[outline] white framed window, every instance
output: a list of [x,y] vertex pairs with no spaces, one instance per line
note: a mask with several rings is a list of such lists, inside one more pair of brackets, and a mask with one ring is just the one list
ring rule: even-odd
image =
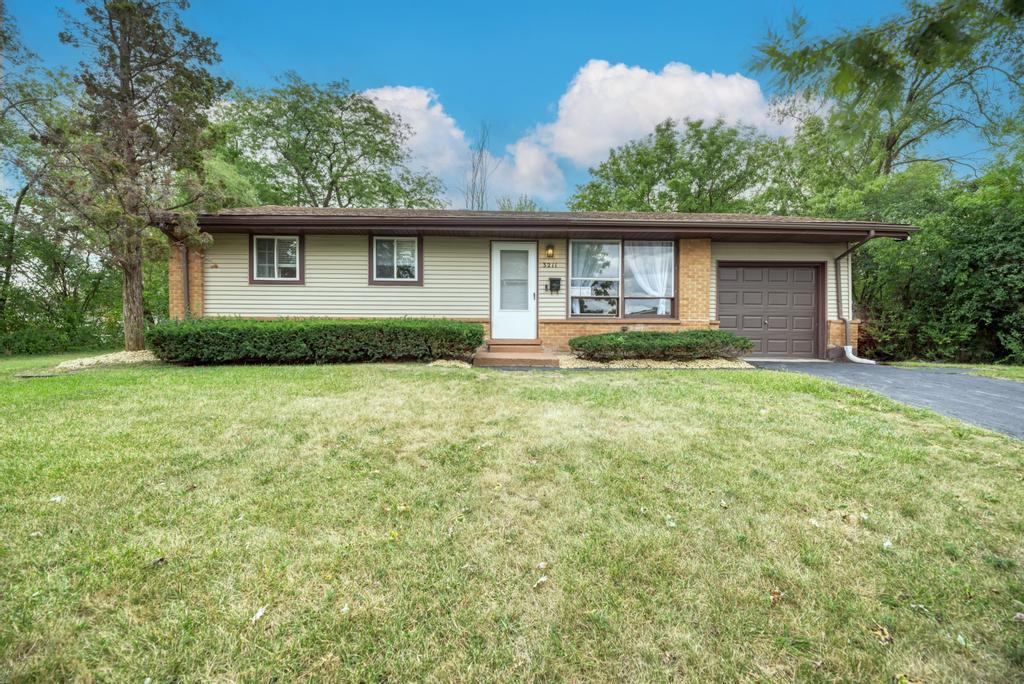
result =
[[675,243],[671,241],[638,241],[572,240],[570,251],[570,315],[617,318],[630,317],[670,317],[675,310]]
[[257,235],[253,237],[252,280],[259,282],[300,282],[302,277],[301,268],[301,241],[299,236],[263,236]]
[[370,282],[385,284],[418,284],[422,283],[421,264],[421,240],[416,237],[381,237],[373,236],[372,242]]

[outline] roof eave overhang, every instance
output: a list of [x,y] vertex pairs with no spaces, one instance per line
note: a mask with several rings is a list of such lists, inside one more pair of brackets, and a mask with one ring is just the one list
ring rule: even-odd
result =
[[208,232],[250,232],[254,230],[301,230],[306,233],[355,234],[367,232],[474,236],[509,235],[528,237],[591,237],[639,234],[646,236],[740,239],[779,239],[784,237],[841,240],[861,238],[875,231],[875,237],[905,238],[918,229],[908,226],[862,222],[760,222],[728,223],[708,221],[667,222],[663,220],[650,220],[550,219],[518,219],[477,217],[462,219],[431,217],[359,217],[267,215],[228,215],[224,216],[200,216],[198,222],[201,229]]

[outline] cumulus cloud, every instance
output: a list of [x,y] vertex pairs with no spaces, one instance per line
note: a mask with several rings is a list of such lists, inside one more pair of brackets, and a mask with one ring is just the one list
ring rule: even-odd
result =
[[604,159],[609,149],[651,133],[657,124],[669,118],[679,120],[686,118],[714,119],[720,117],[730,123],[745,123],[771,133],[785,133],[788,129],[773,121],[769,114],[769,103],[757,81],[742,75],[698,72],[685,64],[670,62],[660,72],[599,60],[591,60],[580,69],[559,101],[556,121],[537,126],[536,137],[553,153],[578,166],[594,165]]
[[495,197],[527,195],[549,202],[561,197],[565,191],[565,177],[560,167],[547,149],[531,138],[523,138],[506,147],[506,154],[501,158],[491,178],[491,182]]
[[[408,145],[412,166],[425,168],[441,178],[446,187],[449,202],[456,206],[462,203],[461,191],[470,162],[471,150],[469,137],[453,118],[445,112],[436,92],[428,88],[405,86],[386,86],[365,91],[364,94],[370,98],[381,108],[399,116],[412,130]],[[490,194],[492,198],[525,194],[547,201],[555,200],[565,192],[565,181],[561,170],[553,158],[532,139],[525,138],[507,146],[503,155],[491,157]]]
[[445,112],[436,92],[426,88],[402,86],[388,86],[368,90],[364,92],[377,106],[398,116],[411,128],[411,136],[408,142],[412,165],[423,167],[440,176],[445,176],[455,170],[462,170],[468,158],[470,148],[464,131],[459,127],[454,119]]
[[[549,203],[563,198],[567,186],[561,164],[583,167],[595,165],[604,159],[610,149],[647,135],[664,119],[698,118],[708,120],[721,118],[730,123],[749,124],[769,134],[791,134],[792,126],[772,119],[768,100],[757,81],[742,75],[698,72],[686,64],[671,62],[658,71],[593,59],[581,67],[559,99],[555,120],[537,124],[493,159],[496,166],[490,181],[492,198],[525,194]],[[365,91],[381,107],[398,115],[413,129],[409,144],[413,163],[437,174],[447,185],[450,203],[460,206],[460,195],[471,153],[469,136],[444,109],[437,93],[424,87],[388,86]]]

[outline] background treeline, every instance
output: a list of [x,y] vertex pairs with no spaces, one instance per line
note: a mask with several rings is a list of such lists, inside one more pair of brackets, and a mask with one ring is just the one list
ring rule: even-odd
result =
[[[855,296],[863,326],[862,350],[877,357],[1024,363],[1024,151],[1021,128],[1024,74],[1024,4],[1010,0],[967,0],[959,2],[911,3],[899,15],[823,38],[810,36],[800,17],[759,45],[751,65],[774,83],[776,115],[793,133],[777,137],[721,121],[665,121],[648,136],[613,150],[568,201],[573,210],[770,213],[911,223],[923,229],[908,242],[874,241],[855,254]],[[0,33],[0,129],[4,186],[0,199],[0,349],[8,354],[112,345],[123,336],[127,349],[141,347],[143,325],[166,314],[166,259],[169,242],[203,242],[193,223],[197,211],[266,203],[311,206],[439,207],[444,189],[437,177],[409,166],[408,127],[343,82],[315,84],[287,72],[269,90],[237,89],[209,72],[219,59],[214,43],[181,24],[182,0],[89,0],[80,19],[69,15],[60,40],[81,50],[82,64],[73,72],[48,71],[20,44],[13,18],[4,15]],[[537,210],[530,197],[502,203],[509,210]],[[963,154],[966,138],[985,148],[978,154]],[[160,223],[167,210],[180,213],[177,224]]]

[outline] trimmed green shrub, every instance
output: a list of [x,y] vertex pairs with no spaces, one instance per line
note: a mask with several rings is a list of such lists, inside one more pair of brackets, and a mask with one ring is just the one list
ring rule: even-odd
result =
[[438,359],[467,359],[484,341],[483,327],[478,324],[438,319],[361,319],[357,320],[313,319],[262,321],[243,319],[200,319],[185,321],[171,321],[152,325],[147,332],[147,343],[156,356],[164,361],[188,364],[301,363],[340,363],[386,361],[430,361]]
[[754,348],[750,340],[727,331],[713,330],[692,330],[679,332],[630,332],[610,333],[577,337],[569,340],[569,346],[577,355],[589,360],[606,361],[625,359],[645,359],[685,361],[699,359],[724,358],[731,359],[741,356]]

